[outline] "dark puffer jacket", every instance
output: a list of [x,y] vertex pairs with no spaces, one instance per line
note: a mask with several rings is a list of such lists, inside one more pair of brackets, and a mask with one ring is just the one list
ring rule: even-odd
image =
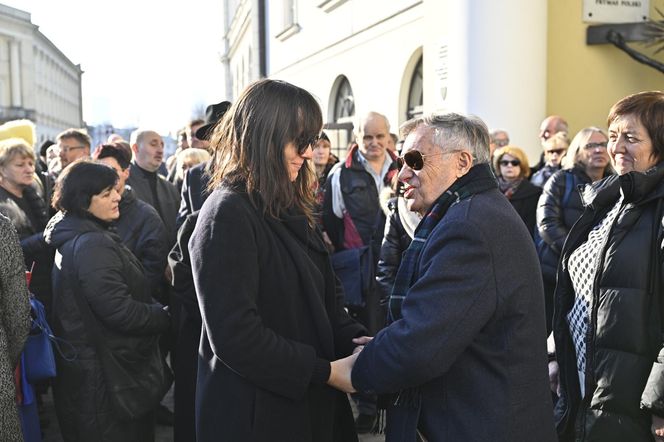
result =
[[[554,333],[562,393],[555,410],[557,428],[562,441],[653,441],[650,431],[651,412],[664,417],[664,353],[662,349],[660,310],[662,301],[661,293],[654,297],[649,290],[653,244],[657,246],[659,273],[661,279],[663,227],[661,219],[655,219],[658,202],[664,198],[664,162],[644,173],[633,172],[620,176],[610,176],[586,188],[583,198],[586,209],[569,234],[563,250],[555,296]],[[602,219],[618,199],[622,187],[625,199],[604,249],[600,252],[601,260],[595,280],[591,315],[590,336],[587,341],[585,385],[586,397],[581,400],[575,350],[566,317],[574,302],[574,291],[567,268],[570,254],[587,238],[589,230]]]
[[46,311],[50,313],[52,296],[51,281],[51,271],[53,263],[54,252],[43,240],[43,231],[48,220],[48,212],[43,198],[38,194],[34,188],[29,186],[24,189],[23,198],[19,199],[0,186],[0,211],[11,220],[18,233],[25,261],[26,269],[34,268],[29,289],[44,304]]
[[[86,330],[74,294],[73,283],[87,301],[101,328],[107,344],[115,352],[121,352],[129,359],[136,359],[138,355],[147,353],[154,342],[154,336],[168,329],[169,317],[160,304],[153,304],[141,264],[121,242],[120,238],[99,221],[59,213],[51,219],[45,233],[46,242],[58,249],[53,274],[54,297],[52,327],[55,334],[73,344],[79,353],[71,363],[58,356],[57,363],[58,374],[53,385],[58,419],[64,439],[70,441],[84,440],[115,441],[125,442],[149,440],[154,426],[149,417],[130,421],[117,419],[111,408],[98,356]],[[75,267],[65,272],[62,263],[72,263]]]
[[137,198],[130,186],[126,186],[119,205],[120,217],[116,222],[117,231],[123,243],[140,261],[144,268],[146,276],[150,284],[152,293],[157,291],[164,277],[164,273],[167,263],[167,255],[169,251],[169,243],[164,224],[155,208]]
[[403,252],[407,249],[412,241],[412,237],[408,233],[403,225],[399,211],[397,198],[392,198],[388,203],[389,214],[386,222],[385,233],[382,244],[376,272],[376,279],[379,291],[379,296],[381,308],[381,322],[379,325],[382,329],[387,313],[387,305],[401,260]]
[[556,273],[561,250],[569,232],[573,225],[584,211],[580,193],[585,185],[592,183],[591,179],[580,166],[575,168],[561,170],[552,175],[545,185],[537,207],[537,226],[539,235],[542,241],[538,246],[538,252],[545,282],[555,283]]

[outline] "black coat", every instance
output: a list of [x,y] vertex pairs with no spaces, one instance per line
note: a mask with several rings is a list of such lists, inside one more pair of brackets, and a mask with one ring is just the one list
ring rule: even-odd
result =
[[158,290],[164,277],[164,273],[167,263],[167,256],[169,249],[169,243],[165,227],[156,210],[144,201],[137,199],[131,187],[126,186],[120,202],[120,217],[115,224],[119,235],[123,243],[139,260],[143,266],[145,274],[150,284],[152,293]]
[[202,205],[209,195],[207,188],[210,179],[209,170],[212,161],[210,160],[190,168],[185,172],[181,189],[181,196],[180,207],[177,215],[176,226],[179,229],[189,215],[201,209]]
[[130,175],[126,182],[133,190],[137,198],[147,203],[156,209],[165,226],[168,237],[168,250],[174,244],[176,236],[176,219],[180,202],[180,197],[176,186],[169,182],[159,174],[156,174],[156,183],[157,202],[153,197],[147,172],[132,162]]
[[[68,361],[57,355],[57,375],[53,385],[58,419],[63,437],[66,441],[80,441],[97,440],[127,442],[148,440],[154,426],[149,417],[130,421],[120,420],[111,409],[101,368],[101,362],[86,330],[74,294],[74,286],[88,303],[100,326],[109,348],[124,355],[128,360],[150,350],[145,345],[152,345],[154,335],[167,330],[170,318],[160,304],[153,304],[141,264],[121,242],[119,237],[110,231],[101,223],[92,219],[60,214],[51,219],[45,233],[46,241],[58,250],[53,273],[54,303],[51,323],[54,334],[74,345],[79,353],[73,361]],[[63,263],[72,263],[75,267],[64,271]]]
[[[663,301],[661,292],[655,296],[649,291],[654,264],[661,280],[664,231],[661,218],[656,218],[656,207],[664,198],[664,162],[645,173],[631,172],[621,176],[610,176],[586,188],[584,195],[585,210],[570,232],[563,248],[555,294],[554,333],[562,393],[555,410],[558,431],[563,441],[653,441],[650,431],[651,411],[664,417],[664,357],[660,311]],[[593,295],[590,330],[586,351],[585,399],[581,400],[575,349],[566,317],[572,307],[575,295],[568,271],[569,256],[588,236],[589,230],[600,221],[617,201],[621,188],[624,194],[624,202],[600,256],[601,261],[596,275]],[[657,258],[652,257],[656,245]]]
[[350,318],[344,310],[341,288],[333,273],[328,254],[320,234],[309,228],[303,216],[282,215],[283,222],[263,215],[262,211],[252,205],[246,193],[222,187],[212,193],[201,210],[189,247],[196,290],[203,320],[203,331],[199,353],[198,380],[196,396],[197,438],[199,442],[218,441],[221,434],[228,441],[315,442],[356,440],[351,411],[346,395],[326,385],[328,361],[349,355],[354,347],[352,338],[367,332]]
[[525,224],[532,238],[534,237],[536,226],[536,213],[537,205],[542,189],[530,183],[528,180],[524,179],[510,198],[510,202]]
[[0,186],[0,212],[7,216],[12,222],[18,233],[26,267],[29,271],[34,262],[34,269],[29,290],[44,304],[47,314],[50,314],[52,301],[51,272],[53,264],[54,251],[43,240],[43,231],[48,220],[48,211],[44,200],[32,186],[25,189],[21,205],[27,208],[30,213],[26,213],[16,202],[16,198]]

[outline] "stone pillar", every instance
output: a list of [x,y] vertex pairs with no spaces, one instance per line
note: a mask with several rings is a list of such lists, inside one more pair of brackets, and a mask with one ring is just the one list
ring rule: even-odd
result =
[[19,46],[19,42],[16,40],[10,40],[9,44],[10,48],[9,59],[10,57],[10,74],[11,96],[11,107],[22,107],[21,84],[21,64]]
[[490,128],[503,128],[509,132],[512,144],[522,147],[533,160],[539,153],[538,127],[546,112],[547,77],[547,1],[509,0],[425,0],[425,18],[428,22],[428,34],[425,38],[424,72],[425,82],[425,111],[440,110],[475,114],[484,120]]

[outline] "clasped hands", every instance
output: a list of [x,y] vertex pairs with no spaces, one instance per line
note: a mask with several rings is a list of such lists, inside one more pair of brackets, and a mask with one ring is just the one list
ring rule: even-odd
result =
[[341,391],[348,393],[353,393],[357,391],[353,386],[351,380],[351,373],[355,362],[359,354],[367,343],[373,339],[372,337],[364,336],[352,340],[357,346],[351,355],[347,357],[330,362],[331,367],[330,374],[327,384]]

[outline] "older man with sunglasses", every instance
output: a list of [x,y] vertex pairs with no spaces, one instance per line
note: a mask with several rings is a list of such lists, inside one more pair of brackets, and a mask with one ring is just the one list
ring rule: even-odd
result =
[[489,164],[489,137],[485,124],[477,118],[453,114],[424,116],[406,123],[402,129],[405,136],[403,164],[398,177],[404,184],[409,209],[425,215],[403,257],[389,302],[389,324],[372,339],[364,338],[355,341],[366,346],[359,354],[333,362],[331,378],[342,389],[385,394],[386,413],[386,441],[415,441],[418,433],[425,441],[480,441],[555,441],[547,374],[547,357],[545,349],[545,322],[541,276],[533,243],[525,226],[506,198],[499,191]]

